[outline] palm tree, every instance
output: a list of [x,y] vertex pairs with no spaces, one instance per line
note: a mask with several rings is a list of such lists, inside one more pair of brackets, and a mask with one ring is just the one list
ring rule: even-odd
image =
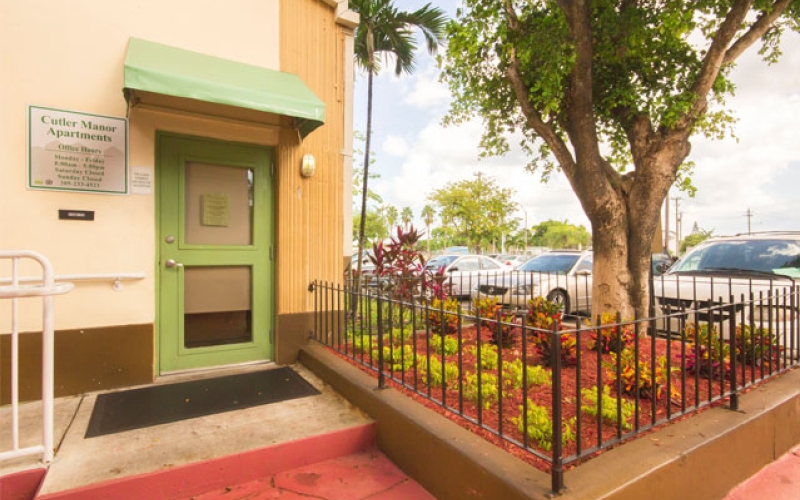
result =
[[412,73],[415,67],[414,53],[418,47],[412,30],[417,27],[424,35],[429,53],[435,54],[446,22],[446,18],[443,11],[428,4],[413,12],[398,11],[391,0],[350,0],[349,7],[360,15],[360,21],[355,34],[354,51],[356,64],[367,71],[368,83],[366,140],[363,165],[364,169],[362,195],[361,217],[358,242],[358,265],[356,277],[356,287],[360,286],[362,254],[364,247],[364,228],[368,189],[367,182],[369,175],[369,159],[372,129],[372,111],[373,77],[381,68],[381,59],[387,59],[389,55],[394,56],[396,76]]
[[393,233],[393,229],[397,223],[398,217],[398,212],[396,207],[392,206],[387,206],[385,211],[389,235],[390,237]]
[[430,241],[432,236],[431,234],[430,227],[433,223],[435,212],[431,205],[425,205],[421,211],[421,215],[423,218],[426,226],[427,244],[427,252],[430,257]]
[[405,228],[408,229],[410,224],[413,219],[413,210],[409,207],[404,207],[401,212],[401,219]]

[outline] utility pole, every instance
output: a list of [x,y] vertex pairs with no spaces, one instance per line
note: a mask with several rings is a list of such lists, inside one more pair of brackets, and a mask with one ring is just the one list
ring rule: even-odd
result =
[[675,227],[676,242],[675,247],[675,255],[677,255],[679,250],[680,241],[679,240],[679,228],[678,228],[680,220],[679,203],[681,199],[680,197],[673,197],[672,199],[675,203],[675,212],[676,216]]
[[745,215],[747,219],[747,232],[749,236],[751,233],[751,220],[753,216],[753,214],[749,206]]
[[527,211],[524,207],[520,207],[524,214],[524,246],[523,255],[527,255],[528,245],[528,220]]
[[664,253],[667,254],[669,253],[669,197],[667,197],[664,204],[665,215],[664,230]]

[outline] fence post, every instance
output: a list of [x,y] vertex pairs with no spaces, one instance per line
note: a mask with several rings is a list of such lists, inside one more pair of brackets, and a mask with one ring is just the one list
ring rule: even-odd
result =
[[315,339],[319,341],[318,333],[319,331],[319,314],[320,314],[318,301],[319,295],[316,289],[316,280],[309,284],[308,291],[313,294],[314,304],[313,330],[314,331],[310,332],[310,337]]
[[[736,308],[734,304],[734,296],[730,294],[729,303],[729,325],[730,339],[729,343],[730,355],[730,382],[731,386],[730,405],[730,409],[736,411],[739,409],[738,399],[737,376],[736,378],[737,368],[737,345],[738,341],[736,333]],[[744,341],[741,346],[744,350]]]
[[383,326],[383,313],[382,294],[377,294],[377,317],[378,353],[378,389],[385,389],[384,360],[384,349]]
[[552,422],[553,427],[552,432],[552,456],[551,479],[551,487],[553,495],[558,495],[564,487],[563,468],[562,436],[563,418],[562,414],[561,373],[561,347],[560,334],[558,330],[558,322],[555,322],[551,333],[552,398],[552,407],[553,411]]

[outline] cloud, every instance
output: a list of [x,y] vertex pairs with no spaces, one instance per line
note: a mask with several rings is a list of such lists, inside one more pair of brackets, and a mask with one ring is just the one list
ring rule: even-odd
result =
[[409,151],[409,146],[405,139],[401,137],[393,135],[388,135],[384,140],[380,150],[392,156],[399,157],[406,157]]
[[425,110],[430,110],[435,109],[439,111],[445,110],[449,105],[451,98],[450,92],[446,85],[438,81],[438,77],[439,73],[432,61],[429,61],[424,70],[416,73],[410,78],[411,82],[410,89],[404,97],[404,102],[409,105],[415,108]]

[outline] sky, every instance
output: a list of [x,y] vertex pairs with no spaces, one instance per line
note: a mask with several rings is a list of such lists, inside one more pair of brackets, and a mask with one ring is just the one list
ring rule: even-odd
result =
[[[670,194],[670,213],[671,249],[675,246],[675,231],[685,238],[695,225],[718,236],[755,231],[800,230],[800,56],[800,34],[790,32],[784,36],[781,61],[771,66],[759,60],[756,45],[740,58],[731,76],[737,91],[726,101],[737,121],[734,128],[735,137],[714,142],[695,136],[689,158],[697,164],[691,180],[697,189],[695,197],[673,189]],[[545,185],[538,174],[525,171],[526,158],[520,150],[513,150],[502,157],[479,159],[478,145],[483,125],[479,119],[459,126],[443,127],[442,120],[448,110],[451,98],[447,87],[438,81],[439,73],[434,60],[424,49],[417,53],[417,68],[411,76],[395,77],[391,66],[377,75],[374,85],[372,155],[375,161],[369,169],[381,177],[370,181],[370,188],[381,196],[386,204],[413,209],[416,227],[424,227],[420,214],[429,194],[448,183],[472,178],[479,171],[491,177],[502,187],[513,189],[520,208],[516,216],[530,227],[550,219],[591,227],[564,175],[557,171]],[[354,129],[363,134],[366,130],[367,89],[366,76],[357,71],[355,87]],[[426,4],[428,0],[396,0],[395,4],[405,10],[414,10]],[[457,0],[440,0],[433,2],[454,18]],[[681,217],[681,225],[676,227],[676,203]],[[363,164],[363,157],[354,159],[357,166]],[[363,142],[355,146],[363,152]]]

